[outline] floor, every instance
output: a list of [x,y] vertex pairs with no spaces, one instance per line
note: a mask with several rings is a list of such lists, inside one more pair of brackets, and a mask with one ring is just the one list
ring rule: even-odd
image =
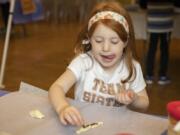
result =
[[[73,49],[75,40],[80,27],[80,25],[75,23],[71,24],[52,24],[45,22],[39,22],[26,25],[26,32],[27,33],[23,34],[23,30],[21,26],[14,26],[11,36],[11,40],[9,46],[5,72],[4,77],[3,84],[5,84],[5,89],[9,91],[18,91],[19,87],[21,81],[28,83],[46,90],[48,90],[49,87],[58,77],[65,69],[68,63],[73,56]],[[168,102],[175,100],[180,100],[180,71],[179,73],[180,65],[180,45],[180,39],[173,39],[171,43],[170,51],[170,55],[169,74],[172,80],[171,84],[165,86],[161,86],[155,83],[147,87],[148,94],[150,98],[150,106],[147,113],[151,114],[162,115],[166,115],[166,106]],[[137,40],[137,50],[140,61],[144,70],[144,64],[147,47],[144,41]],[[0,59],[2,56],[3,49],[4,43],[4,37],[1,33],[0,38]],[[159,55],[157,55],[156,65],[158,65],[158,61]],[[72,91],[67,95],[72,97]]]

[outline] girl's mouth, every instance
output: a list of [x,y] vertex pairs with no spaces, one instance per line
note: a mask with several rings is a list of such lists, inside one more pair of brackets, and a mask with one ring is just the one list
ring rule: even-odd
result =
[[115,55],[113,54],[111,55],[101,55],[101,56],[103,60],[103,61],[110,62],[115,58]]

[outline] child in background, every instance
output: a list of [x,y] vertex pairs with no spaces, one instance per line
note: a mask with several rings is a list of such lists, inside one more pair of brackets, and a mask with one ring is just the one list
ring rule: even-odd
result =
[[155,71],[157,64],[155,66],[155,62],[157,51],[157,49],[160,49],[160,59],[159,63],[158,80],[158,84],[163,85],[169,84],[171,81],[167,74],[168,73],[169,59],[169,51],[171,39],[171,34],[173,30],[174,18],[174,7],[173,5],[175,1],[173,0],[140,0],[140,5],[143,9],[147,9],[147,30],[149,37],[149,46],[147,54],[146,67],[146,83],[149,84],[153,84],[155,80],[156,71],[155,73]]
[[90,17],[87,23],[80,33],[77,40],[77,45],[75,49],[76,57],[72,61],[65,72],[54,82],[50,88],[49,93],[49,97],[55,109],[59,116],[61,122],[65,125],[69,124],[81,126],[84,122],[83,118],[78,109],[68,103],[64,94],[76,83],[75,94],[75,99],[84,102],[99,103],[103,105],[112,106],[118,106],[122,104],[126,105],[133,108],[141,110],[145,110],[149,104],[149,100],[145,89],[146,85],[143,77],[140,65],[134,58],[135,44],[134,33],[131,20],[129,15],[125,9],[116,2],[104,2],[97,4],[91,13]]

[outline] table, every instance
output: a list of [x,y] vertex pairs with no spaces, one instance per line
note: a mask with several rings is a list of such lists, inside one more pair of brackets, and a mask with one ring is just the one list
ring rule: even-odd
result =
[[[63,126],[59,121],[57,116],[48,99],[48,95],[42,94],[44,95],[28,93],[23,91],[19,92],[13,92],[4,96],[0,97],[0,135],[2,131],[10,134],[8,135],[75,135],[75,131],[77,130],[77,127],[71,126]],[[125,132],[132,133],[135,135],[160,135],[167,130],[168,120],[164,118],[131,111],[125,107],[111,107],[103,106],[95,104],[78,102],[79,101],[70,100],[71,104],[76,106],[81,112],[84,117],[86,122],[88,123],[101,121],[104,123],[103,126],[89,130],[81,135],[114,135],[118,133]],[[39,109],[46,117],[42,119],[38,119],[30,117],[29,112],[34,109]]]

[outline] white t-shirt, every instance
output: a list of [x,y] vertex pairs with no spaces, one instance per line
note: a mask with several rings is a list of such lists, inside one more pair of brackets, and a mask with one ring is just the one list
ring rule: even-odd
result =
[[[101,66],[93,57],[86,54],[82,54],[73,59],[72,61],[68,67],[74,74],[77,80],[76,86],[75,89],[75,99],[85,102],[98,103],[109,106],[119,106],[119,105],[114,98],[115,94],[119,93],[122,89],[122,85],[121,80],[125,79],[128,75],[128,71],[126,65],[125,65],[123,60],[121,60],[121,62],[112,75],[107,74],[103,69]],[[134,63],[136,71],[136,77],[133,82],[132,80],[131,82],[125,84],[125,88],[128,90],[129,89],[134,91],[135,92],[139,92],[145,88],[146,86],[143,76],[141,68],[138,62],[134,61],[133,63]]]

